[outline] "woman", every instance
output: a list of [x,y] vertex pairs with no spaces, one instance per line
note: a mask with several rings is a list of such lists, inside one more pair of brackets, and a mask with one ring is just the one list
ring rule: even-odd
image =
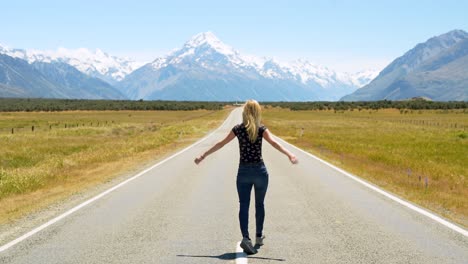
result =
[[233,127],[229,134],[222,140],[216,144],[203,154],[194,160],[197,165],[209,155],[220,149],[226,144],[230,142],[234,137],[238,137],[240,152],[240,160],[236,183],[240,205],[239,215],[240,227],[243,238],[240,245],[247,254],[255,254],[257,251],[252,244],[248,230],[248,219],[251,191],[253,186],[255,190],[256,222],[256,246],[262,246],[264,237],[263,234],[263,226],[265,214],[264,207],[264,200],[268,185],[268,173],[263,162],[262,153],[262,140],[263,138],[275,148],[287,156],[292,164],[296,164],[298,161],[295,155],[288,151],[275,140],[267,128],[261,124],[261,108],[258,102],[254,100],[248,100],[245,104],[243,110],[243,122]]

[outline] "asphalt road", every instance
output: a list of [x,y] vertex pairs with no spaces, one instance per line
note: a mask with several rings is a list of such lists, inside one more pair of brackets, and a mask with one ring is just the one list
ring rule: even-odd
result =
[[[205,140],[144,174],[0,253],[0,263],[224,263],[247,262],[244,254],[236,253],[237,243],[241,238],[238,222],[238,200],[235,183],[238,160],[238,146],[237,139],[210,156],[197,167],[193,162],[194,158],[226,135],[233,126],[241,121],[241,111],[236,109],[221,128]],[[249,263],[468,263],[468,238],[431,219],[393,201],[353,180],[332,168],[296,150],[291,149],[299,158],[301,164],[291,165],[286,157],[264,142],[264,159],[270,175],[269,189],[266,197],[265,244],[256,255],[247,257]],[[254,233],[254,207],[252,203],[251,210],[250,231]]]

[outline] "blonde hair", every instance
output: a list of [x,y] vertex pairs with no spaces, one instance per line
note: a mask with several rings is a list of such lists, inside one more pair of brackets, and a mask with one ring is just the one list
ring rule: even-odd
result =
[[244,104],[243,113],[243,123],[246,128],[249,138],[252,143],[255,142],[258,136],[258,130],[260,126],[261,118],[261,108],[259,103],[255,100],[249,100]]

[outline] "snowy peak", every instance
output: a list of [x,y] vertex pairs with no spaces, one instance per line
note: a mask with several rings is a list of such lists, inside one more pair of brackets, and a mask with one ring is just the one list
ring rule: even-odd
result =
[[79,70],[92,76],[104,78],[109,77],[117,81],[122,80],[127,75],[143,64],[128,59],[111,56],[100,49],[95,49],[94,51],[84,48],[72,49],[60,48],[56,51],[46,53],[52,61],[62,61],[75,67]]
[[374,70],[370,69],[361,71],[355,73],[337,72],[325,66],[314,64],[306,60],[299,59],[288,63],[281,64],[281,69],[288,74],[301,83],[306,84],[313,82],[325,88],[332,87],[338,85],[355,86],[353,87],[359,88],[370,82],[374,78],[378,75],[378,70]]
[[264,77],[272,79],[294,79],[294,77],[289,71],[285,65],[274,59],[265,59],[262,66],[258,69],[260,74]]
[[38,62],[52,63],[53,62],[61,62],[66,63],[76,68],[80,71],[91,76],[100,78],[111,83],[122,80],[127,75],[143,64],[129,59],[112,56],[99,49],[95,49],[94,51],[84,48],[73,49],[59,48],[55,51],[48,50],[44,51],[40,50],[33,50],[13,49],[0,45],[0,53],[13,57],[22,59],[28,61],[29,63]]
[[21,49],[13,49],[6,46],[4,46],[0,45],[0,53],[3,54],[16,58],[22,59],[24,60],[28,60],[26,51]]
[[207,47],[211,48],[220,53],[226,55],[234,55],[239,53],[236,51],[231,47],[227,45],[217,38],[213,33],[208,31],[209,32],[203,32],[198,34],[194,36],[188,41],[184,44],[184,49],[189,49],[193,48],[196,49],[202,47]]
[[337,80],[336,78],[337,74],[333,71],[324,66],[312,64],[311,62],[304,60],[300,59],[292,62],[288,64],[288,70],[293,74],[299,78],[301,82],[306,83],[310,81],[314,81],[322,86],[326,86],[336,82]]
[[3,54],[16,58],[24,59],[27,60],[26,52],[25,50],[17,49],[12,49],[4,45],[0,44],[0,53]]
[[354,85],[358,87],[362,87],[364,86],[377,77],[379,73],[379,71],[375,69],[369,69],[361,71],[351,74],[351,81]]
[[203,32],[194,36],[184,44],[182,48],[176,50],[167,55],[167,56],[155,59],[151,64],[154,70],[157,70],[170,64],[173,65],[177,65],[181,66],[187,64],[193,64],[198,65],[204,68],[212,68],[213,66],[220,67],[228,67],[233,66],[237,68],[248,65],[247,61],[235,50],[221,41],[211,32]]
[[212,32],[208,31],[209,32],[205,32],[199,33],[193,36],[190,40],[186,42],[185,46],[195,47],[200,46],[204,44],[212,45],[214,46],[219,44],[224,45]]
[[[170,65],[187,69],[191,65],[196,65],[209,70],[224,68],[232,71],[247,72],[251,73],[255,72],[260,76],[267,79],[294,80],[304,84],[313,82],[323,87],[330,87],[336,85],[342,85],[360,87],[366,84],[371,80],[359,74],[338,73],[324,66],[312,64],[310,61],[300,59],[289,63],[283,63],[271,58],[263,58],[241,54],[230,46],[224,43],[211,32],[202,32],[189,39],[181,48],[170,53],[169,55],[155,59],[151,64],[153,70],[159,70]],[[375,71],[371,76],[378,75]]]

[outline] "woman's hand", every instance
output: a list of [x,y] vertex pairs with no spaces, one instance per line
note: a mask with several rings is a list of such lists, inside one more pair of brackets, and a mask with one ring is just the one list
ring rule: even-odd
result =
[[236,137],[233,131],[230,131],[228,135],[222,140],[217,143],[203,154],[196,158],[194,161],[197,165],[207,156],[215,152],[221,148],[226,144],[230,142],[232,139]]
[[292,164],[298,164],[299,161],[295,155],[291,155],[290,154],[289,159]]
[[197,165],[206,157],[204,155],[201,155],[195,159],[194,161]]

